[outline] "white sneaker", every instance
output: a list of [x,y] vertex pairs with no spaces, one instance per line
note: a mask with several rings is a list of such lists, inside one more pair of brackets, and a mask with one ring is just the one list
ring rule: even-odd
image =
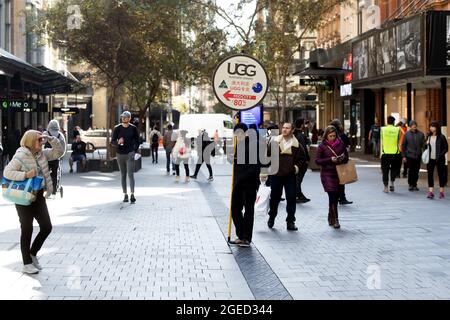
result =
[[28,264],[23,266],[22,272],[28,274],[38,274],[39,272],[39,270],[32,264]]
[[33,261],[32,263],[36,269],[41,270],[43,269],[41,265],[40,265],[38,260],[36,256],[31,255],[32,261]]

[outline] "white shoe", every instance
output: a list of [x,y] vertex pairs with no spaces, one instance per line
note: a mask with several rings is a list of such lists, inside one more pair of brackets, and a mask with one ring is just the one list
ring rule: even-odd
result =
[[38,274],[39,272],[39,270],[32,264],[28,264],[23,266],[22,272],[28,274]]
[[33,261],[32,263],[36,269],[41,270],[43,269],[41,265],[40,265],[38,260],[36,256],[31,255],[32,261]]

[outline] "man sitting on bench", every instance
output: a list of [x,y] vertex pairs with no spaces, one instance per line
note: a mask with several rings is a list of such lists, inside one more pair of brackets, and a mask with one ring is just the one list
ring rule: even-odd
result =
[[72,167],[74,162],[81,161],[83,171],[85,171],[87,162],[86,151],[86,143],[82,141],[80,135],[77,135],[74,140],[72,144],[72,151],[73,151],[69,160],[70,169],[70,173],[74,173]]

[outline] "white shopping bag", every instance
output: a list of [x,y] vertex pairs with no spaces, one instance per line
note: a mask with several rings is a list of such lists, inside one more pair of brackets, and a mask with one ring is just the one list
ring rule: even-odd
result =
[[258,215],[259,214],[267,215],[268,213],[270,201],[270,197],[271,189],[263,184],[264,185],[261,185],[258,191],[255,203],[255,211]]

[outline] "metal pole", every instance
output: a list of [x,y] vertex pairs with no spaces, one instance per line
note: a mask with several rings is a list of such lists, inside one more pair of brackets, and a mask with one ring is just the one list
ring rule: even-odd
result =
[[233,137],[233,153],[232,172],[232,176],[230,200],[229,216],[228,231],[228,243],[230,243],[231,239],[231,235],[232,217],[232,199],[234,184],[234,174],[235,170],[234,163],[234,157],[236,150],[236,137]]

